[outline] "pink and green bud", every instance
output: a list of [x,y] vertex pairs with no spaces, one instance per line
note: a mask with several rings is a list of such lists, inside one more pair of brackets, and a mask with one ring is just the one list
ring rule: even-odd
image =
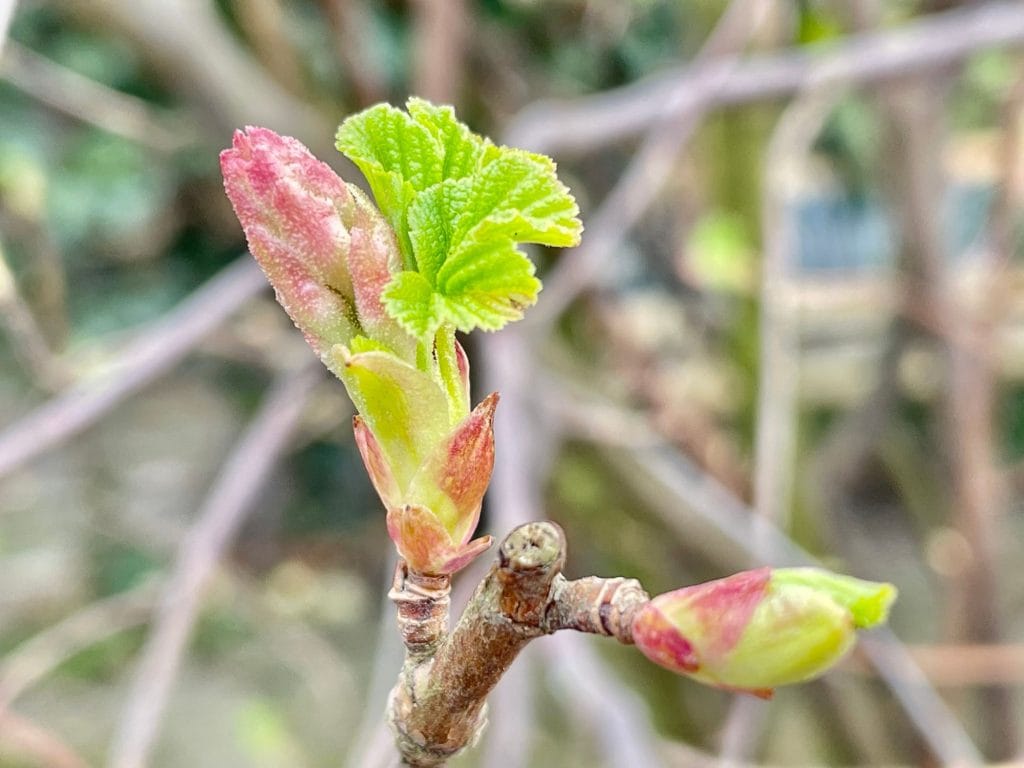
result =
[[772,569],[762,568],[678,590],[655,597],[642,609],[633,623],[633,637],[638,648],[655,663],[710,685],[768,698],[777,686],[805,681],[818,676],[837,663],[855,645],[856,631],[884,623],[897,592],[893,585],[866,581],[813,568]]
[[234,135],[232,147],[220,154],[225,188],[246,235],[252,252],[275,289],[279,301],[325,363],[343,382],[357,409],[356,439],[372,481],[387,509],[388,530],[411,568],[427,573],[452,573],[490,545],[490,537],[472,540],[493,465],[494,444],[492,422],[497,396],[493,395],[470,413],[469,365],[452,323],[440,323],[433,339],[414,337],[405,331],[383,299],[386,289],[405,268],[395,232],[380,211],[358,188],[347,184],[297,140],[252,126]]
[[251,251],[273,285],[278,299],[313,348],[323,357],[337,344],[348,345],[354,336],[365,335],[401,354],[413,348],[415,342],[384,311],[380,298],[384,287],[402,266],[395,234],[376,208],[356,187],[348,185],[298,141],[263,128],[250,127],[235,133],[231,149],[224,150],[220,157],[226,192],[244,229]]
[[390,352],[372,349],[354,353],[339,345],[332,350],[327,361],[328,366],[337,371],[363,420],[377,441],[400,488],[407,488],[415,474],[452,428],[449,419],[447,398],[431,375],[400,359]]
[[398,550],[412,570],[432,574],[454,573],[491,545],[491,536],[472,540],[479,518],[483,498],[490,480],[494,459],[493,415],[498,401],[498,393],[492,393],[436,445],[411,475],[407,466],[391,459],[391,453],[362,418],[356,417],[354,424],[357,445],[375,487],[388,511],[388,531]]

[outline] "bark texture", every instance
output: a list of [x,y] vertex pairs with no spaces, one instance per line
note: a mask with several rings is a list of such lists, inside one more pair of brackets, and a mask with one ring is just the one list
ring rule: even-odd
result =
[[500,546],[497,561],[478,587],[455,629],[447,635],[448,580],[411,573],[400,563],[391,597],[398,606],[400,628],[407,647],[406,661],[389,701],[388,715],[404,765],[419,768],[438,767],[477,740],[486,722],[486,698],[524,646],[534,638],[565,628],[613,637],[624,644],[632,644],[632,619],[649,597],[634,579],[590,577],[570,582],[561,575],[567,547],[562,530],[552,522],[533,522],[514,529]]

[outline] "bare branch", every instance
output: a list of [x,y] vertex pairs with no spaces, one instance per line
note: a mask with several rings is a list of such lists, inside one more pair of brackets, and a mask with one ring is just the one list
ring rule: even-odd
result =
[[0,746],[11,748],[18,757],[29,760],[33,764],[46,768],[89,768],[85,760],[54,734],[28,719],[8,710],[0,711]]
[[464,0],[415,0],[412,4],[414,25],[414,54],[415,58],[413,92],[432,101],[442,103],[457,103],[463,75],[466,42],[470,31],[470,11]]
[[387,98],[387,82],[384,73],[380,71],[379,59],[373,56],[372,18],[369,10],[363,0],[320,0],[333,29],[333,39],[335,51],[353,93],[355,103],[361,107]]
[[306,400],[321,376],[320,364],[316,361],[295,372],[283,374],[266,398],[260,410],[225,463],[195,522],[182,541],[172,573],[156,612],[151,633],[142,651],[130,693],[114,738],[109,765],[113,768],[142,768],[146,765],[193,626],[200,608],[204,589],[266,481],[273,467],[284,452],[300,421]]
[[[1024,685],[1024,643],[1008,643],[1003,644],[943,645],[908,645],[907,650],[933,684],[942,688],[965,687],[996,684],[1009,685]],[[859,659],[852,657],[850,667],[859,672],[871,671],[865,665],[857,663]]]
[[64,364],[52,351],[32,312],[21,296],[4,254],[2,243],[0,243],[0,316],[14,351],[30,376],[39,387],[47,391],[59,391],[71,378],[71,374]]
[[[560,573],[565,561],[565,538],[560,528],[549,522],[528,523],[513,530],[500,545],[498,560],[475,593],[453,632],[438,643],[434,657],[419,655],[420,643],[413,643],[389,705],[389,718],[406,765],[422,768],[441,765],[477,739],[483,726],[486,697],[525,646],[533,639],[565,628],[612,637],[625,644],[633,643],[632,626],[635,615],[650,598],[635,580],[588,578],[568,582]],[[426,625],[431,625],[431,595],[424,595]],[[408,612],[407,605],[416,599],[416,592],[409,592],[400,608]]]
[[157,591],[155,582],[148,581],[139,587],[93,603],[33,636],[8,653],[0,666],[0,711],[8,707],[22,694],[70,657],[103,639],[144,623],[150,616]]
[[294,97],[277,84],[230,32],[211,4],[196,0],[70,0],[64,4],[72,13],[106,27],[111,27],[131,37],[151,60],[166,72],[169,84],[181,92],[210,118],[215,130],[229,131],[246,124],[271,126],[280,132],[297,137],[323,157],[333,150],[333,125],[311,105]]
[[[991,226],[995,249],[994,258],[982,280],[989,301],[981,307],[951,306],[947,317],[959,315],[964,335],[972,340],[970,346],[952,339],[949,345],[950,377],[946,416],[953,474],[954,523],[970,546],[971,559],[952,586],[954,641],[996,644],[1003,639],[1005,623],[999,609],[1000,570],[998,553],[1005,526],[1006,489],[1000,479],[997,423],[998,351],[997,329],[1009,302],[1005,273],[1014,256],[1014,221],[1020,200],[1019,152],[1021,147],[1020,110],[1024,95],[1024,79],[1019,78],[1004,107],[1001,155],[1005,175],[996,198]],[[1012,690],[1003,686],[990,686],[980,691],[991,753],[993,757],[1008,758],[1020,748],[1020,733],[1016,702]],[[943,260],[946,282],[954,281],[947,260]]]
[[[795,455],[799,356],[797,332],[792,321],[787,319],[783,304],[789,294],[786,277],[789,259],[797,247],[793,218],[790,214],[791,191],[787,187],[787,166],[805,157],[838,99],[839,92],[815,93],[795,102],[783,113],[770,140],[767,155],[761,222],[763,248],[758,335],[760,347],[754,478],[754,505],[756,512],[786,530],[792,497],[793,462]],[[770,551],[764,550],[761,559],[770,559]]]
[[390,768],[398,762],[392,735],[381,715],[385,708],[394,680],[394,670],[401,664],[402,647],[394,630],[394,620],[390,610],[389,601],[385,601],[376,630],[376,653],[374,657],[368,692],[365,697],[366,707],[346,761],[347,768]]
[[569,715],[586,721],[594,729],[593,738],[600,745],[605,764],[611,768],[630,766],[657,768],[665,764],[656,753],[657,734],[651,724],[647,704],[639,694],[621,682],[612,668],[603,662],[586,637],[566,633],[555,636],[541,647],[547,662],[552,694],[561,699]]
[[0,432],[0,478],[27,462],[76,435],[99,420],[121,402],[170,370],[212,330],[267,286],[265,278],[250,257],[246,255],[214,277],[161,319],[144,331],[110,363],[104,373],[80,382],[65,392],[51,399]]
[[[687,65],[671,69],[641,82],[568,103],[538,102],[527,108],[513,121],[508,131],[521,146],[549,153],[581,153],[641,133],[658,121],[690,111],[704,112],[711,108],[786,97],[794,93],[847,84],[862,84],[909,76],[963,60],[982,50],[1024,42],[1024,16],[1017,1],[981,3],[934,15],[892,31],[858,34],[822,49],[802,49],[762,55],[725,57],[701,66]],[[666,116],[665,105],[671,105],[671,114]]]
[[286,6],[279,0],[234,0],[236,18],[256,55],[276,81],[291,93],[308,100],[309,95],[305,75],[294,44],[290,36]]
[[[609,260],[631,229],[658,197],[664,184],[670,177],[678,154],[696,130],[705,111],[703,100],[723,85],[731,67],[718,67],[714,63],[726,53],[742,50],[771,5],[763,0],[733,0],[694,60],[693,69],[710,73],[691,89],[676,90],[662,106],[642,144],[612,190],[607,194],[597,211],[591,216],[585,243],[562,256],[557,267],[545,280],[545,288],[537,308],[526,320],[528,327],[542,329],[550,325],[574,298],[596,281],[603,265]],[[508,132],[511,145],[531,146],[514,123]]]
[[199,137],[197,126],[191,124],[180,114],[163,111],[136,97],[117,91],[56,63],[15,42],[10,42],[0,62],[0,77],[37,100],[63,113],[108,132],[161,152],[173,152],[196,142]]

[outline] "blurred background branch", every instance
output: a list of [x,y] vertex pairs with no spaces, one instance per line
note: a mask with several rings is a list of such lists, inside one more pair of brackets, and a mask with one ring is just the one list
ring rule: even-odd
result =
[[194,524],[183,538],[176,561],[158,607],[150,634],[139,660],[132,691],[125,704],[123,717],[113,742],[109,764],[116,768],[135,768],[147,765],[163,712],[200,607],[204,590],[250,508],[297,427],[312,388],[321,377],[320,366],[314,363],[283,375],[266,397],[264,404],[229,456]]
[[[493,693],[491,727],[465,766],[981,765],[1021,759],[1024,509],[1024,275],[1020,271],[1024,9],[1015,1],[935,2],[510,0],[370,3],[365,0],[24,1],[0,6],[0,510],[0,766],[254,766],[393,766],[390,737],[376,713],[397,669],[397,637],[378,597],[392,570],[381,516],[349,435],[350,408],[339,383],[318,383],[317,362],[268,295],[225,203],[215,157],[237,127],[257,123],[297,137],[358,183],[331,147],[341,117],[384,98],[398,104],[410,93],[453,103],[472,126],[507,143],[553,154],[584,209],[584,245],[559,259],[534,253],[546,289],[525,323],[479,340],[473,400],[500,389],[498,461],[483,521],[493,535],[549,515],[569,533],[569,575],[625,574],[658,592],[761,562],[820,562],[901,587],[892,633],[882,633],[828,680],[749,705],[663,674],[631,652],[573,636],[538,642]],[[457,578],[453,603],[462,606],[479,573]]]

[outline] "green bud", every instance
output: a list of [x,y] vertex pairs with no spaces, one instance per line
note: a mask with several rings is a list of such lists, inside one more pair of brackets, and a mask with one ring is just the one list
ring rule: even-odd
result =
[[855,631],[884,623],[897,591],[892,585],[865,581],[815,568],[776,569],[762,568],[657,596],[641,610],[633,624],[634,640],[641,651],[656,663],[713,686],[769,697],[774,687],[811,680],[835,665],[855,645]]

